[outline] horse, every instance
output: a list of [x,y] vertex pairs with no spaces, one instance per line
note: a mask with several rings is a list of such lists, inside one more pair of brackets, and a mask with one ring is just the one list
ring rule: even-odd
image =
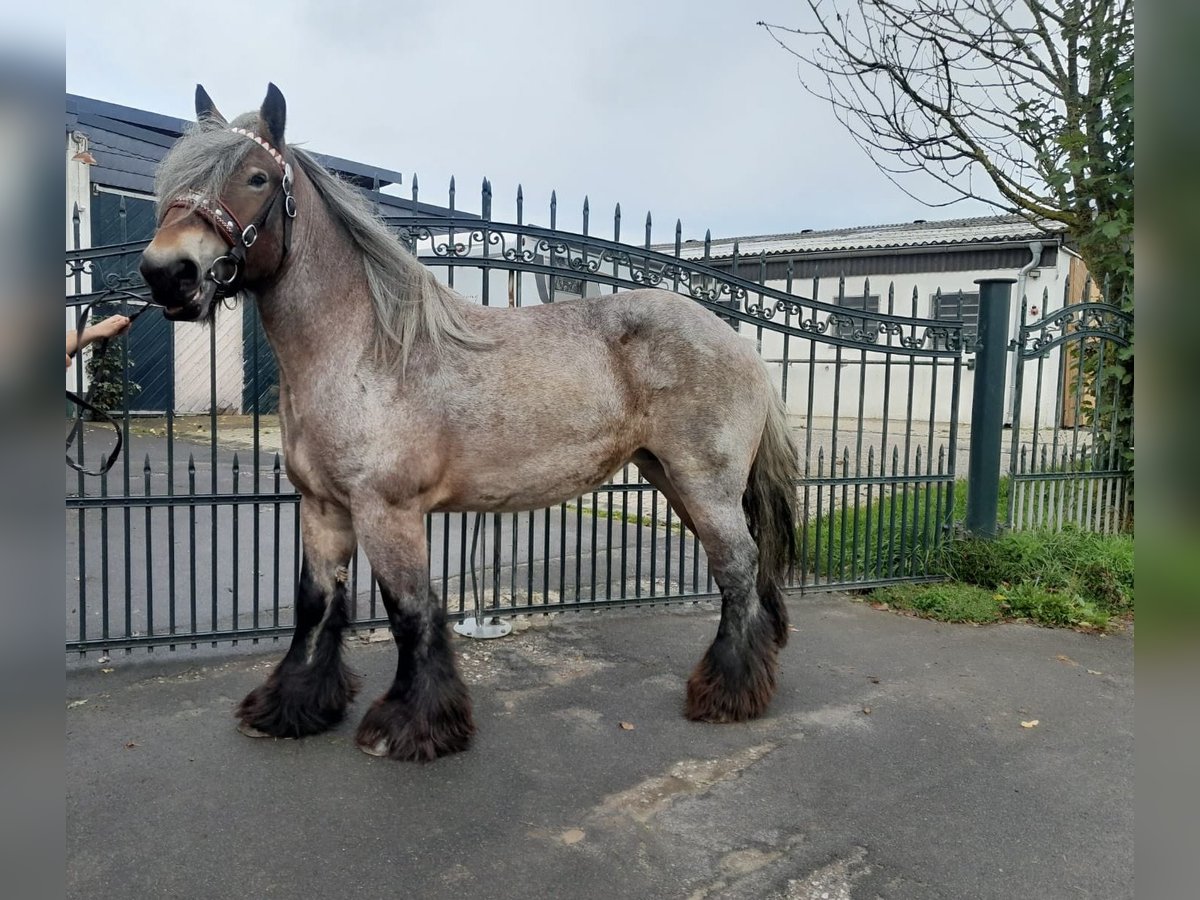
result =
[[267,678],[241,701],[234,715],[246,735],[300,738],[327,730],[343,720],[360,684],[343,659],[349,561],[360,544],[376,575],[398,656],[394,680],[360,720],[355,744],[370,755],[422,762],[467,749],[475,731],[470,697],[456,666],[444,610],[430,587],[424,516],[439,511],[508,512],[542,508],[589,493],[630,461],[665,497],[705,550],[722,601],[718,632],[687,681],[684,714],[697,722],[742,722],[762,715],[776,689],[778,653],[790,631],[782,589],[796,562],[796,456],[781,398],[756,350],[711,312],[688,297],[666,290],[641,289],[533,307],[497,308],[476,304],[440,282],[382,222],[361,192],[324,169],[310,153],[285,143],[286,101],[272,83],[259,109],[227,121],[200,84],[196,90],[196,119],[156,170],[157,226],[139,264],[151,297],[169,321],[211,321],[221,300],[239,295],[253,298],[277,362],[285,470],[300,494],[302,561],[290,647]]

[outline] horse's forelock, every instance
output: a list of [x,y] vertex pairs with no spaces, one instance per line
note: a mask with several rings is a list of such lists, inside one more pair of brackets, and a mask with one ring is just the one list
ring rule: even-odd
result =
[[[472,333],[457,297],[418,262],[380,220],[363,194],[328,171],[310,154],[292,145],[289,153],[312,183],[333,218],[343,226],[363,256],[377,323],[377,351],[402,371],[415,342],[426,341],[434,345],[487,346],[487,341]],[[195,124],[178,140],[160,164],[155,181],[159,213],[178,197],[194,194],[217,197],[255,144],[230,128],[258,131],[260,125],[258,113],[247,113],[227,124],[208,119]]]
[[[242,163],[253,145],[242,136],[230,131],[230,126],[210,119],[195,124],[179,139],[160,163],[156,176],[156,193],[159,212],[176,198],[193,193],[214,197],[219,196],[228,180]],[[246,114],[234,120],[234,127],[253,128],[258,122],[257,114]]]

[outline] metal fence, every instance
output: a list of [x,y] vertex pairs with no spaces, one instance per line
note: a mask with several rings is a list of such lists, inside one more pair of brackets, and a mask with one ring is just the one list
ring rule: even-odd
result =
[[[1079,302],[1068,302],[1072,289],[1068,283],[1061,306],[1051,313],[1049,294],[1042,296],[1042,316],[1030,323],[1023,307],[1018,335],[1010,348],[1017,357],[1014,382],[1015,412],[1010,448],[1008,526],[1015,530],[1076,528],[1101,533],[1116,533],[1130,527],[1132,474],[1127,456],[1132,432],[1132,405],[1123,384],[1122,351],[1130,345],[1133,317],[1113,304],[1099,301],[1089,283],[1084,283]],[[1021,426],[1021,404],[1032,401],[1034,412],[1032,428]],[[1042,397],[1053,397],[1052,421],[1044,423]]]
[[[483,182],[479,215],[400,219],[390,223],[412,250],[443,279],[482,304],[515,306],[593,297],[605,292],[649,286],[681,292],[720,316],[760,350],[787,402],[803,466],[800,588],[858,587],[929,578],[928,559],[950,531],[961,495],[958,427],[964,352],[961,321],[920,317],[917,297],[901,298],[889,284],[877,311],[841,299],[859,294],[841,282],[834,302],[817,302],[817,284],[766,285],[766,257],[743,258],[718,271],[707,258],[686,259],[680,223],[665,244],[654,244],[649,214],[636,243],[623,242],[619,206],[604,237],[594,234],[586,200],[577,232],[561,227],[554,197],[546,226],[528,224],[519,190],[512,222],[494,220],[490,184]],[[253,302],[243,298],[240,307],[220,310],[214,327],[168,323],[152,310],[134,326],[144,339],[124,341],[108,377],[126,448],[117,467],[105,478],[68,475],[67,649],[76,651],[260,639],[288,632],[300,557],[297,495],[286,476],[275,409],[274,369]],[[511,514],[438,514],[427,517],[431,579],[452,619],[697,600],[716,596],[703,550],[654,488],[629,465],[598,490],[553,508]],[[140,291],[135,269],[144,241],[86,248],[77,228],[75,249],[67,252],[68,310],[102,298],[98,313],[113,312]],[[359,554],[351,570],[352,617],[361,628],[386,623],[368,561]],[[88,425],[72,451],[79,461],[92,464],[109,449],[103,430]],[[152,377],[159,403],[138,405],[137,379]],[[86,363],[78,362],[73,376],[84,389]],[[158,361],[151,371],[138,362],[139,354]]]

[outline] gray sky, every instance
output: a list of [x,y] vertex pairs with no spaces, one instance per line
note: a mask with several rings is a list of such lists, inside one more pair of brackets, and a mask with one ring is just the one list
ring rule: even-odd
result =
[[[457,175],[460,207],[476,210],[482,176],[492,179],[496,218],[510,218],[517,182],[524,184],[527,220],[545,224],[550,189],[558,191],[560,226],[578,228],[583,195],[590,195],[593,234],[611,235],[613,203],[622,204],[622,237],[641,242],[646,210],[655,213],[654,241],[669,241],[676,217],[683,218],[684,237],[698,237],[711,226],[713,237],[989,214],[981,203],[932,210],[909,198],[880,174],[820,101],[805,93],[798,80],[797,65],[755,22],[799,23],[799,0],[595,0],[460,0],[442,3],[363,0],[284,2],[68,0],[66,84],[68,92],[191,119],[194,84],[201,81],[227,117],[258,107],[269,81],[275,81],[288,100],[287,138],[315,150],[404,172],[406,194],[412,172],[419,173],[422,199],[443,204],[449,175]],[[904,182],[912,191],[933,193],[932,183]]]

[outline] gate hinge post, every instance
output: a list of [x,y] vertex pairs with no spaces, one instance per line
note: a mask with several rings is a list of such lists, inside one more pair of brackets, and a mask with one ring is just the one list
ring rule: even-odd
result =
[[1012,278],[987,278],[974,281],[980,286],[978,329],[973,388],[971,434],[968,463],[967,503],[965,525],[968,532],[977,537],[994,538],[998,531],[999,486],[1002,449],[1007,354],[1010,341],[1009,333],[1012,285],[1017,281]]

